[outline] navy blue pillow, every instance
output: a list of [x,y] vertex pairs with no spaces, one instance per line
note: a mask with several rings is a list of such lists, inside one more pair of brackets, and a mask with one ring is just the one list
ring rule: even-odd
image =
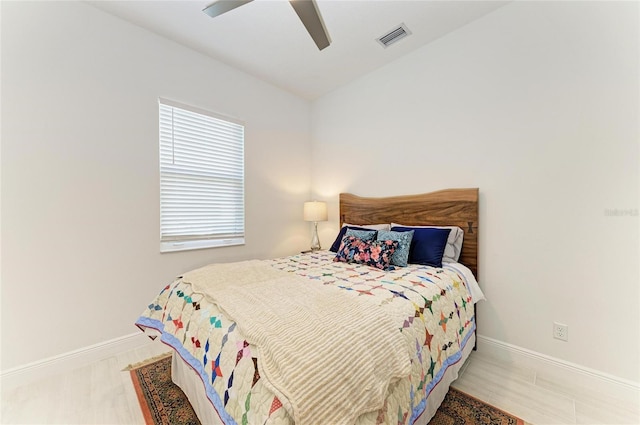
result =
[[426,228],[412,227],[391,227],[391,231],[396,231],[401,232],[414,230],[409,256],[408,263],[426,265],[437,267],[442,267],[442,259],[446,246],[448,237],[451,229]]
[[[330,249],[330,251],[338,253],[337,252],[344,236],[348,228],[349,229],[371,231],[376,231],[373,229],[369,229],[361,227],[349,226],[343,226],[340,230],[338,235],[337,237],[333,243]],[[373,237],[374,241],[375,239],[375,234]]]

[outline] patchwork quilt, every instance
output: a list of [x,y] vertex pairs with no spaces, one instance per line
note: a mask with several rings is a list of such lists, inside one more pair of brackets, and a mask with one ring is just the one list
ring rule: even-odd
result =
[[[381,310],[396,326],[410,354],[411,370],[406,378],[395,381],[389,386],[384,404],[378,410],[361,415],[355,424],[412,424],[424,411],[431,390],[438,384],[448,367],[461,360],[463,349],[475,330],[473,301],[463,276],[452,267],[436,268],[427,266],[411,265],[391,271],[383,271],[362,265],[333,262],[334,253],[326,251],[311,253],[263,261],[273,268],[303,277],[308,285],[329,285],[362,297],[368,297],[368,302]],[[162,332],[161,340],[171,346],[201,377],[208,397],[224,424],[266,424],[281,425],[294,423],[283,402],[265,384],[265,378],[261,378],[259,349],[247,341],[234,321],[224,315],[206,294],[194,291],[190,284],[179,278],[164,288],[145,310],[136,323],[140,328],[152,328]],[[350,347],[345,343],[345,362],[349,362]],[[317,338],[331,338],[331,333]]]

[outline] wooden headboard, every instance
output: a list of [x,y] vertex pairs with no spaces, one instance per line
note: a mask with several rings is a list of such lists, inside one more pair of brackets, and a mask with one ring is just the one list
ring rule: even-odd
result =
[[461,256],[459,262],[467,266],[478,279],[478,188],[467,189],[447,189],[423,194],[376,198],[360,197],[352,194],[344,193],[340,194],[340,227],[344,223],[365,225],[396,222],[400,224],[412,226],[423,225],[446,226],[458,226],[464,230],[464,238]]

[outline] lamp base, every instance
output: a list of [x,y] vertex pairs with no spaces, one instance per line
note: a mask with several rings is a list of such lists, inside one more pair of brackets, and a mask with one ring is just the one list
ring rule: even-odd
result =
[[311,251],[316,251],[321,250],[321,248],[318,236],[317,229],[317,222],[314,222],[313,237],[312,235],[311,246]]

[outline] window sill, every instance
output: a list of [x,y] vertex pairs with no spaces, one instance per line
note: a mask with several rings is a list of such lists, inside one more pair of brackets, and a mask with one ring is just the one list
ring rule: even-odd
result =
[[160,252],[165,253],[201,249],[224,247],[243,245],[245,244],[245,238],[233,238],[229,239],[196,240],[190,241],[180,241],[160,242]]

